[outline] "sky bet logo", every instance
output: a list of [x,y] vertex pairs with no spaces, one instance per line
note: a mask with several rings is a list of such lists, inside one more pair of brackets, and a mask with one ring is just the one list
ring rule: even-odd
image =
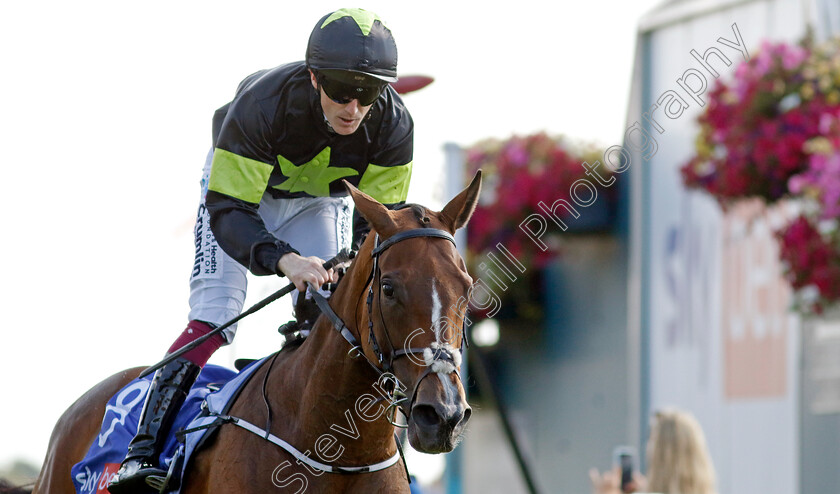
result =
[[104,494],[109,494],[108,485],[113,479],[120,466],[120,463],[106,463],[102,471],[94,474],[86,468],[84,473],[77,476],[77,480],[82,484],[79,488],[79,493]]

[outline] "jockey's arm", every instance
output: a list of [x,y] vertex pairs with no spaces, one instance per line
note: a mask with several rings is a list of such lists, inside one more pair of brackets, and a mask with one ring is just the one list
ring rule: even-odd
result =
[[275,237],[267,230],[263,221],[258,212],[258,204],[248,202],[208,189],[205,203],[210,215],[210,227],[220,247],[229,255],[256,275],[287,274],[279,268],[279,259],[289,253],[299,254],[290,244]]
[[287,276],[298,290],[305,291],[307,281],[318,287],[328,282],[337,282],[337,274],[332,270],[325,270],[322,265],[325,261],[314,256],[303,257],[285,241],[278,239],[268,232],[262,219],[258,213],[258,204],[253,204],[210,190],[207,195],[206,202],[211,218],[211,228],[219,244],[224,251],[256,275],[278,274]]

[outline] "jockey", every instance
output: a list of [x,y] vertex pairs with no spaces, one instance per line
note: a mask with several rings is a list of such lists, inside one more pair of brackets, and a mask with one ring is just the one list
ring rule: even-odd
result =
[[[320,18],[309,38],[305,60],[250,74],[239,86],[233,101],[216,111],[213,121],[213,149],[209,153],[201,182],[202,196],[195,228],[196,256],[191,278],[189,324],[168,351],[172,353],[241,313],[245,299],[247,270],[256,275],[284,275],[303,293],[308,282],[316,286],[337,281],[337,273],[323,268],[324,259],[333,258],[342,248],[357,245],[369,228],[360,216],[352,214],[352,203],[340,179],[345,179],[384,204],[393,205],[405,202],[413,164],[413,120],[390,83],[397,81],[397,48],[391,32],[377,15],[360,9],[341,9]],[[135,436],[131,442],[126,457],[109,488],[111,493],[148,492],[146,478],[166,474],[158,465],[160,450],[173,420],[202,367],[219,347],[232,341],[236,330],[234,325],[155,372]]]

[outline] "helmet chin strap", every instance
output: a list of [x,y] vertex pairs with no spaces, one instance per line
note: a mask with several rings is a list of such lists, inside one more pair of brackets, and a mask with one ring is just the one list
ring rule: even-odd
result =
[[326,116],[326,114],[322,113],[324,121],[328,129],[328,131],[334,134],[338,134],[337,133],[334,129]]
[[[333,134],[337,134],[337,133],[332,126],[322,108],[322,115],[324,123],[326,126],[328,131]],[[321,106],[320,100],[321,94],[322,89],[318,81],[316,76],[316,85],[315,90],[318,98],[319,106]]]

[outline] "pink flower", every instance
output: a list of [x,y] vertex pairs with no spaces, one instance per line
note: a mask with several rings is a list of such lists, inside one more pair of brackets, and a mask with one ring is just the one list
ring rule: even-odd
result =
[[797,68],[805,61],[808,56],[808,51],[799,46],[781,45],[782,49],[781,57],[782,61],[782,66],[787,70],[792,70]]
[[[571,151],[564,139],[550,137],[544,133],[523,137],[515,136],[502,143],[485,141],[466,151],[467,169],[472,173],[480,167],[493,175],[500,185],[494,198],[480,203],[471,220],[467,233],[469,251],[474,255],[480,255],[494,249],[497,243],[501,243],[521,262],[529,266],[540,268],[556,257],[557,253],[551,249],[543,251],[519,229],[519,224],[534,213],[545,214],[541,208],[540,203],[550,208],[559,198],[568,200],[569,186],[576,180],[587,177],[583,161],[592,162],[603,154],[603,150],[592,150],[594,157],[579,155]],[[610,191],[602,187],[598,195],[609,201]],[[553,233],[560,233],[560,228],[552,222],[547,222]],[[567,214],[561,207],[557,214]],[[607,178],[603,171],[602,177]]]
[[527,166],[529,159],[528,151],[518,142],[514,139],[505,150],[504,154],[510,164],[516,167]]
[[820,312],[824,306],[840,302],[840,237],[821,234],[807,217],[801,215],[776,234],[780,247],[780,257],[787,267],[784,275],[795,290],[801,290],[811,286],[816,287],[820,298],[811,309]]

